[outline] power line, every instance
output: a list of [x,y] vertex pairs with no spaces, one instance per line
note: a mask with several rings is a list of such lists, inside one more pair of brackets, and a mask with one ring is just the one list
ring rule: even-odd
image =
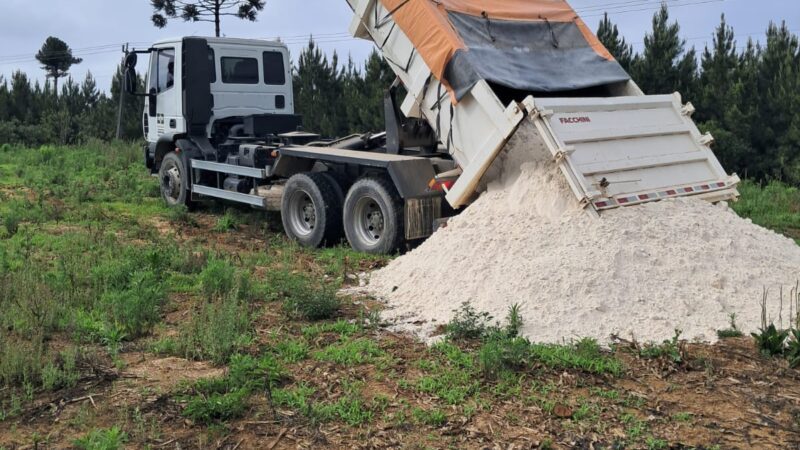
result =
[[[688,3],[680,4],[670,4],[670,8],[675,8],[691,6],[696,6],[706,4],[724,2],[728,0],[706,0],[702,1],[696,1]],[[654,7],[650,6],[651,7],[646,8],[623,10],[617,11],[613,11],[614,14],[622,14],[636,12],[648,11],[652,11]],[[591,14],[581,16],[584,18],[601,17],[607,14],[607,12],[599,14]]]

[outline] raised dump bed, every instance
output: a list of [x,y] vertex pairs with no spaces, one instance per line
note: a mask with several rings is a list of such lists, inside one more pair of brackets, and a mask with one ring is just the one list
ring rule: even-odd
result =
[[645,96],[565,0],[347,0],[355,14],[351,29],[353,36],[373,40],[409,92],[400,109],[406,116],[426,119],[458,165],[461,173],[447,193],[447,201],[456,208],[469,204],[493,161],[519,127],[534,127],[541,144],[555,157],[578,200],[591,212],[679,196],[702,195],[714,201],[736,198],[737,176],[728,176],[709,147],[713,139],[700,133],[691,119],[692,104],[683,105],[679,95]]

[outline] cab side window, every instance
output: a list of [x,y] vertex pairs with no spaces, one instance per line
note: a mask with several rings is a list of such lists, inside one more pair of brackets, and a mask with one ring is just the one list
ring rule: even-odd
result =
[[210,70],[210,82],[214,84],[217,80],[216,70],[215,53],[213,49],[209,47],[209,52],[208,54]]
[[233,57],[221,57],[222,82],[228,84],[257,84],[259,80],[258,60],[255,58]]
[[286,82],[286,73],[283,54],[279,52],[264,52],[263,55],[264,82],[268,85],[284,85]]
[[173,87],[175,82],[175,50],[171,48],[167,49],[160,49],[152,60],[152,64],[150,69],[149,82],[149,86],[150,90],[155,90],[157,94],[163,92]]

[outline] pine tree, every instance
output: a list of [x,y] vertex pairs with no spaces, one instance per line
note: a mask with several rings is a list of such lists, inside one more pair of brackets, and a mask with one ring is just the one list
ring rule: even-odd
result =
[[747,114],[748,108],[742,101],[742,91],[740,81],[741,74],[740,60],[736,50],[736,43],[733,29],[727,23],[723,14],[720,24],[716,30],[711,48],[705,47],[702,57],[702,72],[700,76],[697,100],[697,113],[695,117],[703,131],[710,132],[715,138],[714,150],[721,163],[727,170],[744,174],[747,170],[747,161],[753,157],[753,149],[748,143],[750,138]]
[[367,131],[379,131],[385,129],[384,109],[383,102],[385,94],[387,90],[394,80],[396,76],[380,53],[373,49],[365,65],[364,83],[365,107],[362,109],[363,113],[361,122],[362,130]]
[[8,88],[8,84],[4,77],[0,74],[0,122],[9,120],[9,110],[10,96]]
[[334,118],[336,109],[341,107],[342,99],[336,97],[337,85],[342,82],[337,68],[329,63],[327,58],[317,46],[315,42],[311,39],[308,46],[303,50],[298,59],[297,68],[294,78],[295,102],[297,112],[303,116],[304,127],[311,132],[319,133],[327,137],[334,137],[338,135],[338,127]]
[[686,99],[691,98],[693,93],[697,75],[696,55],[694,49],[684,53],[686,41],[679,38],[680,28],[677,22],[669,24],[669,16],[666,4],[662,4],[661,8],[654,16],[652,22],[652,32],[646,35],[644,41],[644,51],[642,56],[633,66],[633,74],[636,81],[646,94],[669,94],[680,90]]
[[797,36],[792,34],[784,22],[779,26],[773,23],[768,26],[766,44],[762,52],[756,81],[758,104],[758,133],[754,133],[754,143],[760,154],[756,162],[759,176],[781,179],[796,183],[800,182],[800,119],[798,113],[800,106],[798,75],[798,50],[800,46]]
[[10,117],[20,122],[30,122],[34,116],[33,108],[31,108],[34,98],[34,94],[28,78],[26,74],[20,71],[17,71],[12,74],[11,83],[10,101],[9,102]]
[[151,4],[154,10],[151,20],[156,27],[161,28],[166,27],[168,19],[180,17],[185,21],[197,22],[199,21],[215,23],[215,37],[221,37],[221,18],[225,16],[232,16],[251,21],[256,21],[258,13],[265,8],[265,0],[151,0]]
[[630,72],[634,57],[633,47],[625,41],[624,37],[621,38],[617,25],[613,24],[610,20],[606,12],[600,23],[597,32],[597,36],[600,41],[609,51],[626,71]]
[[70,48],[65,42],[55,37],[51,36],[46,39],[42,47],[36,55],[36,59],[42,64],[42,69],[46,72],[48,77],[53,79],[54,83],[54,91],[58,93],[58,79],[67,76],[71,66],[82,63],[82,59],[74,57]]
[[739,61],[736,51],[736,43],[733,29],[726,23],[724,13],[721,18],[721,22],[715,33],[711,50],[706,46],[703,52],[701,61],[702,71],[699,81],[701,86],[698,98],[699,109],[696,117],[700,120],[715,120],[720,121],[733,104],[738,103],[734,98],[734,88],[738,77]]

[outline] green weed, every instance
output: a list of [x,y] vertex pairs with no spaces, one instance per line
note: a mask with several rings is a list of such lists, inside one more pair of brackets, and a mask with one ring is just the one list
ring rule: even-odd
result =
[[303,327],[301,331],[305,338],[312,339],[324,333],[335,333],[342,337],[352,336],[363,331],[363,327],[356,323],[351,323],[344,319],[340,319],[332,323],[320,323],[304,327]]
[[208,261],[206,266],[198,276],[198,281],[201,292],[210,300],[214,298],[218,298],[228,294],[233,290],[235,278],[235,269],[229,262],[221,259],[213,258]]
[[718,338],[723,339],[742,337],[743,333],[739,329],[736,323],[736,314],[732,312],[729,316],[730,323],[729,328],[717,331]]
[[183,412],[184,416],[196,422],[207,424],[241,417],[247,409],[249,396],[257,391],[275,387],[286,378],[286,373],[283,367],[271,356],[256,358],[252,356],[236,354],[231,357],[227,375],[222,378],[206,379],[200,380],[192,387],[196,394],[190,397]]
[[167,210],[167,217],[170,222],[180,225],[193,226],[197,226],[197,223],[191,215],[187,206],[185,205],[179,205],[172,207]]
[[287,363],[296,363],[308,358],[310,350],[309,346],[305,341],[288,339],[278,342],[275,346],[275,351],[281,360]]
[[188,358],[195,359],[208,359],[219,365],[226,362],[230,355],[242,348],[250,342],[252,320],[247,305],[235,297],[231,297],[202,304],[199,309],[194,311],[188,323],[181,328],[176,344],[179,353]]
[[50,361],[43,367],[41,376],[42,380],[42,388],[46,390],[51,390],[74,387],[77,383],[80,377],[80,373],[76,367],[79,354],[77,349],[72,348],[61,352],[58,361]]
[[672,339],[663,341],[661,344],[657,344],[651,343],[643,345],[639,350],[639,356],[648,359],[656,359],[665,358],[676,364],[684,361],[684,351],[680,339],[681,331],[676,329]]
[[240,219],[236,214],[234,210],[229,208],[225,212],[225,214],[218,219],[214,227],[214,231],[219,232],[226,232],[237,229],[240,223]]
[[284,310],[289,314],[295,317],[313,321],[326,320],[335,316],[339,311],[341,307],[341,302],[333,289],[327,288],[313,288],[307,286],[295,292],[284,300]]
[[447,423],[447,415],[442,411],[438,409],[426,410],[419,408],[414,408],[412,411],[412,416],[418,423],[437,427],[441,427]]
[[785,352],[791,368],[796,368],[800,367],[800,329],[795,328],[791,330],[791,339],[788,343]]
[[776,356],[783,355],[786,349],[786,341],[789,336],[789,330],[778,330],[774,324],[770,324],[765,328],[761,328],[758,333],[751,333],[751,334],[755,341],[757,347],[762,354],[766,356]]
[[692,414],[688,412],[680,412],[673,415],[673,419],[678,422],[683,422],[687,423],[692,422],[693,418]]
[[3,216],[3,225],[6,231],[7,237],[12,237],[17,233],[19,229],[19,225],[22,219],[16,211],[12,210],[6,212]]
[[333,344],[313,353],[314,359],[332,362],[340,365],[349,366],[373,363],[376,359],[385,355],[384,351],[380,349],[374,341],[365,338],[352,340],[348,338],[344,338],[341,342]]
[[83,437],[73,442],[76,448],[83,450],[116,450],[122,448],[128,439],[127,434],[117,427],[113,427],[105,430],[94,430]]
[[191,398],[184,409],[183,414],[186,417],[196,422],[206,424],[218,421],[225,421],[236,418],[241,417],[247,409],[247,400],[249,396],[249,391],[243,387],[230,392],[220,393],[215,392],[207,395],[200,394]]
[[480,313],[475,310],[469,302],[463,302],[459,309],[454,310],[454,316],[446,326],[447,336],[453,340],[473,340],[480,339],[487,335],[491,326],[492,316],[488,313],[484,312]]

